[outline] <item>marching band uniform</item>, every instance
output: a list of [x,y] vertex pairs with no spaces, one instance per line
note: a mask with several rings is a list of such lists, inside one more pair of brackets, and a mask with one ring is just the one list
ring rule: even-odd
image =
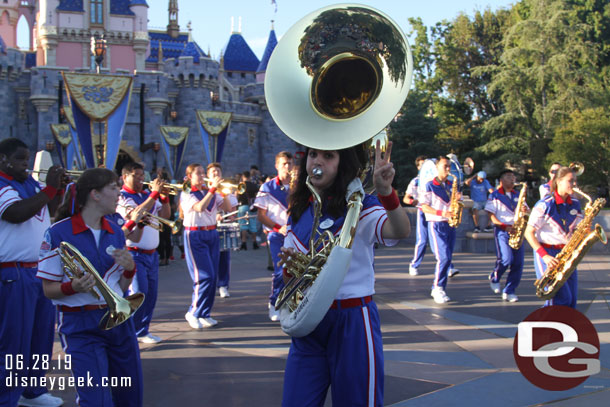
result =
[[216,228],[216,216],[219,208],[223,203],[224,199],[221,194],[216,193],[205,210],[198,212],[193,210],[193,206],[204,198],[209,189],[199,190],[194,186],[189,193],[182,193],[180,197],[180,203],[184,216],[184,240],[187,264],[193,283],[193,289],[192,302],[185,317],[192,327],[197,326],[197,319],[203,325],[202,319],[208,319],[209,324],[205,324],[200,327],[216,325],[216,321],[209,317],[214,301],[218,276],[219,258],[219,237]]
[[266,214],[275,224],[273,229],[264,224],[264,228],[267,232],[267,239],[272,259],[274,270],[272,282],[272,289],[269,297],[270,311],[275,311],[275,304],[277,297],[284,286],[282,274],[282,267],[278,266],[280,249],[284,244],[285,236],[278,232],[280,228],[287,224],[288,215],[287,214],[289,189],[289,185],[283,185],[278,176],[264,183],[259,190],[253,206],[267,211]]
[[510,267],[510,271],[507,278],[506,285],[503,291],[503,298],[512,302],[517,301],[515,291],[519,284],[521,279],[524,261],[524,244],[518,249],[514,249],[508,245],[510,235],[506,227],[514,224],[514,212],[517,206],[519,198],[519,193],[513,189],[512,191],[507,191],[501,186],[490,195],[484,209],[495,216],[498,221],[503,223],[499,225],[494,223],[494,231],[496,254],[497,258],[494,270],[489,277],[490,282],[495,293],[499,293],[500,282],[505,271]]
[[[218,283],[218,285],[221,297],[228,297],[229,295],[228,289],[230,277],[230,254],[231,250],[229,242],[225,242],[230,247],[226,250],[221,250],[219,256]],[[230,194],[226,196],[229,199],[231,207],[231,211],[234,211],[238,204],[237,198],[234,194]]]
[[[5,387],[5,377],[17,373],[22,377],[44,377],[45,369],[26,369],[30,364],[31,355],[51,357],[54,337],[55,312],[51,301],[44,296],[41,281],[35,277],[38,266],[38,253],[45,231],[50,225],[49,211],[46,205],[34,216],[21,223],[11,223],[1,218],[7,208],[37,194],[42,190],[42,186],[30,176],[23,183],[0,171],[0,406],[16,406],[22,391],[25,398],[21,397],[20,403],[47,394],[46,398],[56,399],[56,406],[62,403],[61,399],[51,396],[45,387],[28,388],[14,387]],[[6,370],[5,364],[7,355],[14,357],[23,357],[24,371]]]
[[547,182],[549,183],[545,183],[541,185],[540,185],[539,189],[540,197],[541,200],[545,198],[550,195],[551,195],[551,181]]
[[[135,242],[127,238],[127,248],[131,253],[138,269],[129,292],[140,292],[145,294],[145,300],[133,317],[137,335],[142,341],[149,337],[153,338],[156,343],[161,339],[148,333],[157,299],[158,290],[159,258],[157,250],[159,243],[159,231],[147,225],[143,228],[140,240]],[[117,212],[127,219],[127,211],[126,206],[134,208],[144,203],[151,194],[147,191],[137,192],[123,185],[117,208]],[[157,199],[149,212],[157,216],[163,204]]]
[[[555,257],[568,242],[572,234],[583,218],[580,202],[568,196],[565,200],[555,192],[536,203],[529,217],[528,225],[533,227],[536,239],[543,247],[534,253],[534,261],[537,278],[541,278],[546,271],[547,266],[543,259],[545,252]],[[577,301],[577,270],[575,269],[570,277],[552,299],[546,301],[545,305],[564,305],[575,308]]]
[[[139,350],[133,318],[109,330],[102,330],[97,326],[108,309],[103,297],[97,299],[89,293],[77,293],[53,300],[58,309],[58,330],[64,352],[71,356],[72,375],[76,378],[83,377],[86,383],[88,375],[92,377],[94,386],[77,387],[77,403],[81,406],[143,406],[143,381]],[[86,257],[112,290],[119,294],[123,292],[119,283],[124,272],[123,267],[116,264],[111,254],[114,250],[125,247],[125,237],[119,226],[103,217],[100,230],[95,230],[86,225],[80,213],[53,224],[46,232],[40,250],[38,278],[55,282],[70,282],[69,278],[64,274],[59,254],[56,250],[62,241],[72,244]],[[112,377],[131,377],[131,385],[124,387],[103,387],[103,381]]]
[[[383,362],[382,342],[378,310],[372,298],[374,292],[374,243],[394,246],[399,241],[383,239],[382,230],[387,218],[386,210],[381,206],[377,197],[366,194],[353,243],[351,263],[335,300],[325,316],[312,333],[300,338],[293,337],[285,369],[283,406],[323,405],[328,387],[331,382],[333,406],[347,406],[360,405],[364,399],[370,407],[382,405],[383,395]],[[284,246],[307,254],[314,213],[311,204],[295,225],[290,220]],[[334,219],[322,210],[318,231],[329,229],[335,236],[340,233],[344,220],[344,216]]]
[[[420,207],[418,202],[416,233],[416,242],[415,244],[413,258],[409,266],[409,274],[414,275],[418,275],[418,269],[424,257],[428,240],[427,222],[424,214]],[[419,176],[417,176],[411,180],[406,190],[406,194],[411,196],[418,201]]]
[[420,204],[424,204],[436,210],[436,214],[425,213],[425,217],[428,224],[428,234],[431,244],[431,248],[437,260],[431,294],[437,303],[443,303],[449,301],[449,297],[445,294],[445,290],[447,283],[447,279],[452,260],[452,256],[455,243],[456,229],[448,225],[449,219],[440,214],[444,211],[449,211],[452,185],[452,183],[446,179],[443,183],[437,177],[426,184],[426,191],[421,198]]

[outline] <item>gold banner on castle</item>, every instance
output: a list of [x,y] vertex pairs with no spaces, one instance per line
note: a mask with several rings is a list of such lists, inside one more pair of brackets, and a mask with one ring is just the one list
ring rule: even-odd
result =
[[76,125],[75,123],[73,114],[72,109],[70,105],[63,105],[64,113],[65,117],[69,124],[73,129],[76,129]]
[[53,134],[56,139],[61,145],[63,147],[67,147],[72,141],[72,136],[69,124],[51,124],[50,126]]
[[91,120],[98,121],[106,120],[117,108],[121,103],[130,90],[132,83],[132,76],[126,76],[103,75],[91,74],[83,74],[62,72],[67,91],[71,97],[78,106]]
[[208,133],[212,136],[217,136],[227,127],[230,122],[232,117],[232,113],[227,112],[211,111],[197,110],[197,116],[201,124]]
[[164,139],[170,146],[175,147],[181,144],[188,136],[189,131],[189,127],[171,126],[160,126],[161,133]]

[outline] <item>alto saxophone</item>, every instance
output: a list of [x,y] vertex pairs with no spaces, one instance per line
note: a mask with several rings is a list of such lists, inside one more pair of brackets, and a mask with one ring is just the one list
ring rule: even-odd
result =
[[529,216],[525,208],[525,200],[527,187],[527,183],[522,182],[522,187],[514,215],[514,222],[513,227],[509,234],[509,239],[508,243],[511,248],[518,250],[523,243],[525,230],[528,222]]
[[452,194],[451,192],[449,211],[453,212],[453,215],[448,222],[451,227],[457,228],[460,224],[462,219],[462,215],[464,204],[459,199],[457,188],[457,177],[454,176],[452,186]]
[[586,253],[597,241],[601,241],[603,244],[607,244],[607,238],[603,229],[599,224],[595,224],[594,228],[590,229],[594,218],[604,206],[606,201],[602,198],[598,198],[593,202],[589,196],[577,188],[573,189],[587,199],[587,204],[584,211],[584,219],[580,222],[567,244],[556,257],[559,263],[556,267],[547,270],[545,274],[539,279],[535,281],[536,291],[536,295],[543,300],[548,300],[554,297],[558,291],[569,278]]

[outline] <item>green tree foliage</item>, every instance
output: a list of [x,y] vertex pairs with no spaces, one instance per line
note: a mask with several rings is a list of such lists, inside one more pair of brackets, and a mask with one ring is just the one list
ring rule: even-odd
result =
[[547,165],[555,161],[568,165],[570,162],[579,161],[585,165],[585,171],[579,179],[579,184],[595,186],[599,184],[610,185],[610,112],[605,106],[572,113],[557,133],[550,146],[552,150],[547,159]]

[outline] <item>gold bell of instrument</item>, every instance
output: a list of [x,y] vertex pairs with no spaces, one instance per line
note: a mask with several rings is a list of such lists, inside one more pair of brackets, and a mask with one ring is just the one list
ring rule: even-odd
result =
[[[109,330],[119,325],[128,320],[143,303],[145,295],[142,293],[136,293],[124,298],[109,287],[90,262],[76,247],[67,242],[61,242],[59,247],[58,252],[62,261],[64,272],[70,279],[79,278],[84,275],[83,270],[92,275],[96,281],[95,286],[105,301],[108,306],[108,310],[99,323],[100,330]],[[100,298],[98,292],[92,289],[91,293],[96,299]]]

